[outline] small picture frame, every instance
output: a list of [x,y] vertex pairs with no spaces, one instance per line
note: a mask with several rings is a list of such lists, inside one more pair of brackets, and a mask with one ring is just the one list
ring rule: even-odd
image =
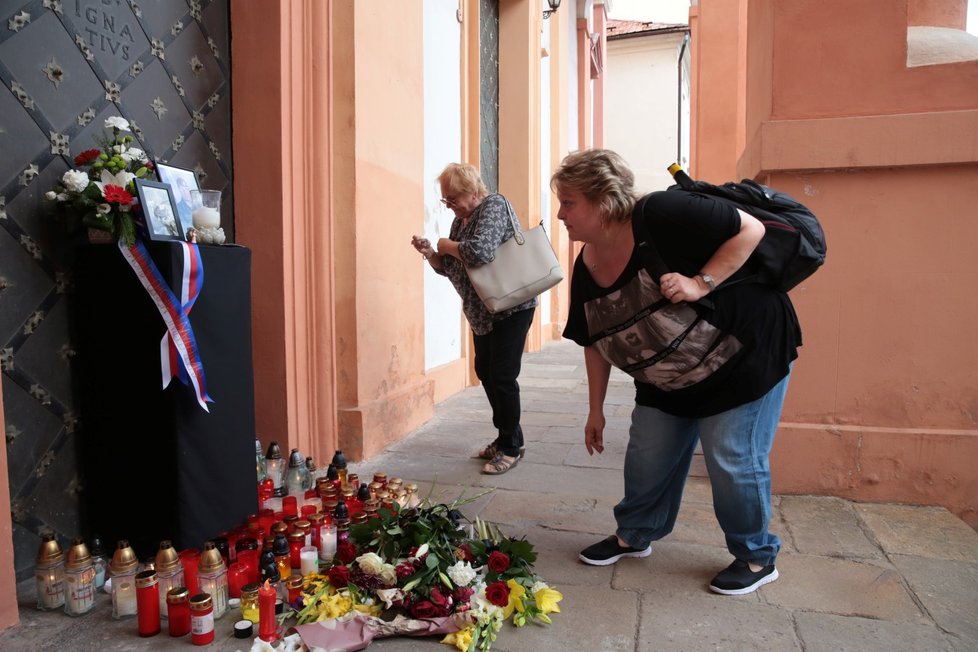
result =
[[195,171],[177,167],[164,163],[154,162],[159,180],[164,183],[169,184],[172,190],[177,210],[183,224],[188,228],[192,225],[192,213],[195,207],[193,203],[191,191],[200,189],[198,179]]
[[173,193],[170,185],[165,183],[136,178],[135,182],[143,215],[150,239],[154,241],[162,241],[185,240],[187,230],[191,225],[183,222],[177,208]]

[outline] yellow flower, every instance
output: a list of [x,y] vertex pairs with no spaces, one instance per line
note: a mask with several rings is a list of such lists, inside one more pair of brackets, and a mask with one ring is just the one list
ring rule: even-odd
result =
[[470,625],[465,628],[457,632],[447,634],[441,641],[442,644],[453,645],[461,652],[466,652],[471,644],[474,630],[474,625]]
[[526,592],[524,587],[513,579],[508,579],[507,584],[510,590],[508,605],[503,610],[503,620],[508,619],[512,614],[514,609],[521,613],[524,611],[523,598]]
[[339,593],[329,595],[325,595],[321,596],[319,601],[317,622],[330,619],[337,618],[349,612],[353,607],[353,603],[350,597]]
[[563,599],[562,594],[554,589],[548,588],[544,588],[537,591],[534,595],[537,606],[543,614],[554,612],[560,613],[560,609],[557,603]]

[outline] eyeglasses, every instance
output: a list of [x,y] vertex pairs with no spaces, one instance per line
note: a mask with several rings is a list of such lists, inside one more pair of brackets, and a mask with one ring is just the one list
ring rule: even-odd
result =
[[447,196],[440,199],[441,203],[442,203],[447,207],[452,208],[456,206],[458,201],[458,197],[451,196]]

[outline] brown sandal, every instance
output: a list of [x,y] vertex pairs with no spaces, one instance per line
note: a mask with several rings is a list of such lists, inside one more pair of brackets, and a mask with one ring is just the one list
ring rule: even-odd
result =
[[[497,454],[498,450],[495,443],[491,443],[478,452],[474,457],[477,459],[493,460]],[[525,455],[525,447],[519,447],[519,458],[523,458]]]
[[491,475],[499,475],[505,473],[517,465],[519,461],[520,457],[510,457],[498,452],[492,460],[483,466],[481,473]]

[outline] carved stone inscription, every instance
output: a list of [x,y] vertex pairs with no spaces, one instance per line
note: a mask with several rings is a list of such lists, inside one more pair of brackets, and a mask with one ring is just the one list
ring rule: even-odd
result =
[[119,0],[74,0],[73,16],[76,27],[84,36],[91,49],[96,52],[112,55],[121,61],[128,62],[135,51],[135,41],[134,30],[138,30],[138,26],[134,26],[135,19],[128,5]]

